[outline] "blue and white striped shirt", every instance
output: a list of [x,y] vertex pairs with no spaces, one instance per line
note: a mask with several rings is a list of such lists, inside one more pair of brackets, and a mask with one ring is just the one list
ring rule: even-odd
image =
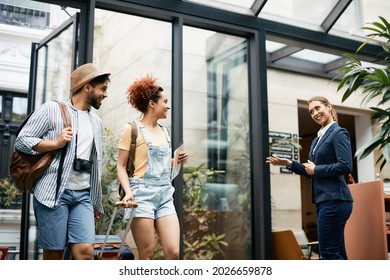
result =
[[[24,153],[31,154],[40,154],[31,148],[35,146],[43,140],[55,140],[64,127],[59,104],[54,101],[50,101],[41,105],[32,115],[20,132],[15,142],[16,149]],[[65,189],[73,164],[75,149],[75,137],[73,136],[72,140],[67,146],[67,152],[64,161],[60,187],[56,202],[55,195],[57,184],[57,174],[61,153],[59,151],[47,170],[46,170],[33,189],[34,197],[41,203],[50,208],[54,208],[58,206],[59,200]],[[102,165],[102,141],[103,127],[101,119],[93,112],[89,109],[89,115],[93,131],[94,143],[91,154],[92,166],[90,177],[90,195],[93,206],[103,214],[101,181]],[[73,128],[78,122],[78,110],[67,101],[66,102]]]

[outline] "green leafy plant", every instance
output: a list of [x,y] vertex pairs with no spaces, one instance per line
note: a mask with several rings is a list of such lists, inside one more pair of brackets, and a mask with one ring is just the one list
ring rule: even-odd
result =
[[190,168],[184,168],[184,175],[185,179],[184,184],[184,203],[185,207],[189,207],[195,210],[204,210],[202,204],[207,198],[207,194],[204,190],[204,185],[206,182],[210,182],[214,180],[217,176],[221,176],[225,172],[212,169],[205,168],[205,163],[201,163],[198,167]]
[[11,208],[17,209],[21,207],[22,199],[22,194],[14,185],[12,181],[8,178],[3,178],[1,179],[0,180],[0,208],[7,209],[13,209]]
[[345,88],[342,98],[343,102],[360,89],[363,95],[362,104],[366,104],[371,101],[377,101],[377,107],[370,107],[373,112],[372,118],[377,124],[373,127],[377,129],[374,136],[366,145],[356,151],[356,155],[361,159],[364,158],[376,150],[381,152],[376,164],[380,164],[380,171],[385,166],[386,162],[390,162],[390,108],[385,106],[390,99],[390,67],[389,63],[390,55],[390,25],[385,18],[379,17],[380,21],[372,23],[362,28],[373,33],[367,35],[368,39],[360,45],[356,52],[356,54],[370,41],[377,37],[381,43],[383,51],[377,55],[383,60],[384,67],[363,66],[362,62],[356,55],[348,54],[343,55],[348,59],[340,71],[342,78],[338,86],[337,91]]
[[[111,131],[105,128],[103,135],[103,145],[102,178],[101,184],[102,186],[102,192],[103,198],[102,202],[105,213],[100,221],[96,223],[96,230],[97,234],[106,234],[107,229],[112,215],[115,207],[115,202],[118,198],[118,191],[119,183],[117,179],[116,167],[117,161],[117,145],[119,140],[115,137]],[[123,210],[118,211],[113,223],[110,234],[116,234],[116,232],[124,227],[123,214]]]
[[206,168],[204,162],[195,168],[184,168],[184,184],[183,188],[184,196],[184,254],[183,258],[189,260],[207,260],[222,259],[224,256],[223,247],[229,246],[224,240],[225,234],[219,231],[215,224],[218,224],[218,219],[221,219],[223,214],[219,212],[209,210],[203,206],[205,201],[208,199],[208,195],[204,188],[205,183],[214,181],[218,177],[223,175],[225,171],[222,171]]
[[187,241],[184,241],[185,246],[184,253],[184,259],[191,260],[209,260],[218,259],[222,256],[224,256],[224,253],[222,249],[223,246],[229,246],[224,240],[225,234],[221,234],[217,236],[214,232],[203,236],[199,239],[195,240],[192,244]]
[[208,199],[208,195],[204,188],[205,183],[214,181],[218,177],[223,175],[224,171],[205,168],[204,163],[194,168],[184,168],[184,184],[183,188],[184,196],[184,254],[183,258],[190,260],[205,260],[220,259],[224,257],[223,248],[229,246],[224,240],[225,234],[218,229],[218,219],[223,219],[225,214],[221,212],[213,211],[204,206],[204,202]]
[[[204,184],[213,180],[217,177],[223,175],[224,171],[220,171],[206,168],[204,162],[198,166],[190,168],[184,168],[183,172],[185,177],[183,188],[184,201],[183,205],[184,219],[184,250],[183,259],[188,260],[212,260],[223,259],[224,255],[223,248],[229,246],[224,240],[225,234],[220,232],[218,228],[218,219],[224,218],[220,212],[210,211],[202,205],[207,198],[207,194],[204,189]],[[164,254],[158,237],[156,234],[156,244],[154,252],[154,259],[159,260],[164,259]]]
[[[220,232],[218,228],[218,220],[224,218],[224,214],[220,212],[210,210],[202,204],[208,199],[207,194],[204,189],[204,184],[213,180],[217,177],[223,175],[225,171],[221,171],[205,168],[205,163],[193,168],[184,168],[184,181],[183,190],[184,200],[183,209],[184,215],[184,252],[183,259],[188,260],[205,260],[222,259],[224,256],[223,248],[229,246],[224,240],[225,234]],[[154,259],[164,259],[163,250],[156,234],[156,246],[154,252]]]

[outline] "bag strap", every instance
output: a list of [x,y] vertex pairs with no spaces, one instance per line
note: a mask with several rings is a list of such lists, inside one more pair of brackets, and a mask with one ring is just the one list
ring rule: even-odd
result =
[[[130,123],[132,129],[131,136],[131,140],[129,154],[126,169],[127,173],[129,177],[132,177],[134,172],[134,167],[133,162],[135,155],[136,144],[136,140],[138,136],[138,130],[137,125],[134,120],[133,122]],[[119,196],[122,201],[123,197],[124,199],[125,193],[122,187],[120,185],[118,189]]]
[[59,102],[57,101],[59,103],[61,111],[62,118],[64,123],[64,128],[69,127],[71,127],[71,122],[69,112],[68,112],[66,103],[62,101]]
[[130,147],[128,160],[127,165],[127,172],[129,176],[129,177],[133,176],[134,170],[133,160],[134,160],[136,144],[136,140],[138,136],[138,130],[137,126],[135,122],[131,122],[132,131],[131,142]]
[[[63,169],[63,165],[65,157],[68,144],[66,144],[61,150],[61,154],[58,171],[57,176],[57,182],[55,200],[56,201],[58,196],[59,188],[60,190],[61,178]],[[68,111],[67,106],[64,101],[55,101],[59,104],[64,125],[64,128],[69,127],[71,127],[71,123],[70,116]]]

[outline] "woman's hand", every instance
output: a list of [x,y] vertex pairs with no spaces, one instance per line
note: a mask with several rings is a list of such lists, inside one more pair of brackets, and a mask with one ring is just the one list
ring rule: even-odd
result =
[[187,163],[189,155],[188,157],[188,155],[186,151],[183,151],[179,153],[178,159],[178,163],[183,163],[183,164]]
[[305,170],[308,175],[314,175],[315,164],[309,160],[308,161],[307,163],[303,163],[304,167],[305,165]]
[[132,192],[128,193],[127,193],[121,201],[116,202],[116,205],[122,205],[123,208],[134,208],[138,207],[138,204],[134,202],[134,196]]
[[290,160],[283,158],[276,157],[270,156],[266,158],[266,163],[269,163],[273,165],[279,165],[289,167],[291,167],[292,162]]

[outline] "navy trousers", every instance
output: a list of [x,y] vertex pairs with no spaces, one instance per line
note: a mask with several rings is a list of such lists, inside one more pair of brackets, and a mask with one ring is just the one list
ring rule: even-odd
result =
[[348,260],[344,240],[344,231],[345,225],[352,211],[353,202],[347,201],[332,200],[330,201],[325,201],[317,204],[317,208],[316,212],[317,218],[317,231],[321,258],[324,260]]

